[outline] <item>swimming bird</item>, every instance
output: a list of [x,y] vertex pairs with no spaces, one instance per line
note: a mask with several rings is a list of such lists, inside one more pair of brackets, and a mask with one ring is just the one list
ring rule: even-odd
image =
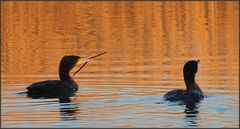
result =
[[195,76],[198,70],[198,64],[200,61],[201,60],[194,61],[196,60],[191,60],[186,63],[185,64],[183,68],[184,81],[186,86],[186,90],[183,90],[179,89],[168,92],[163,96],[164,100],[171,101],[181,101],[187,103],[193,103],[198,102],[203,99],[204,99],[204,95],[198,84],[197,84],[195,80]]
[[74,67],[83,63],[83,65],[75,72],[73,76],[83,68],[87,63],[89,61],[94,58],[104,54],[108,52],[104,52],[95,56],[82,58],[78,56],[73,55],[69,56],[65,56],[61,59],[59,67],[59,76],[60,80],[50,80],[38,82],[32,84],[26,88],[27,90],[27,92],[26,92],[29,97],[36,98],[41,98],[39,97],[48,98],[67,98],[72,96],[77,91],[79,86],[78,85],[69,74],[70,72]]

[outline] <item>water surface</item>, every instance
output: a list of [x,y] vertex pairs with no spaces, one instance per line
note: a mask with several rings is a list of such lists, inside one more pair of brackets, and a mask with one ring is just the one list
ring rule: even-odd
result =
[[[61,127],[65,128],[74,127],[181,127],[239,127],[239,76],[238,44],[239,38],[238,13],[239,7],[237,2],[2,2],[2,19],[1,84],[2,97],[1,102],[1,127]],[[88,63],[73,79],[80,85],[78,93],[67,101],[63,102],[56,99],[32,99],[17,93],[24,92],[26,87],[34,82],[53,79],[58,79],[58,67],[60,59],[65,55],[74,55],[85,56],[97,54],[107,50],[108,53]],[[196,80],[205,94],[205,99],[193,107],[192,106],[166,102],[162,100],[162,96],[168,91],[178,88],[184,89],[182,70],[184,63],[191,59],[200,59],[199,70],[196,76]]]

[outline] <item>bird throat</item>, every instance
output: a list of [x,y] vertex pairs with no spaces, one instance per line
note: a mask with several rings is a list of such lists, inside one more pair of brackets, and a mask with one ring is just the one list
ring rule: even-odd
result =
[[71,71],[63,69],[59,69],[59,77],[61,81],[67,82],[74,86],[76,88],[78,88],[78,84],[71,78],[73,77],[70,77],[69,72]]
[[195,86],[196,84],[195,79],[195,75],[190,75],[192,76],[186,75],[184,75],[184,80],[187,90],[192,90],[196,89]]

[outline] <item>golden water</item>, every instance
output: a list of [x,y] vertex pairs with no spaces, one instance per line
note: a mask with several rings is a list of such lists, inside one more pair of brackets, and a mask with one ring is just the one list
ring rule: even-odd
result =
[[[2,28],[1,62],[2,120],[2,127],[239,127],[239,91],[239,76],[239,42],[239,6],[238,2],[161,2],[89,2],[1,2]],[[59,103],[57,99],[31,99],[16,93],[25,91],[26,87],[34,82],[53,79],[58,79],[58,67],[60,59],[65,55],[74,55],[85,56],[97,54],[107,50],[108,53],[88,63],[74,78],[80,86],[78,93],[73,97],[69,103]],[[190,59],[200,59],[199,70],[195,78],[207,97],[198,106],[198,113],[184,114],[185,106],[162,101],[162,97],[167,91],[179,88],[185,88],[182,73],[183,64]]]

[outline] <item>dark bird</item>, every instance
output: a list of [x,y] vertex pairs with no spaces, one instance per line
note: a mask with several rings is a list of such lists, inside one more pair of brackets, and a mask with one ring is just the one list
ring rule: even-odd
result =
[[184,81],[186,86],[186,90],[183,90],[179,89],[168,92],[163,96],[164,100],[173,101],[181,101],[187,103],[193,103],[198,102],[204,98],[203,92],[202,91],[199,86],[196,82],[195,80],[195,76],[198,70],[198,63],[200,62],[199,60],[195,61],[196,60],[191,60],[186,63],[185,64],[183,69]]
[[81,64],[84,63],[74,74],[73,76],[78,72],[86,65],[88,61],[94,58],[104,54],[108,52],[104,52],[95,56],[82,58],[81,57],[72,55],[73,56],[65,56],[61,59],[59,67],[59,76],[60,80],[50,80],[38,82],[32,84],[25,89],[29,90],[26,92],[29,97],[36,98],[61,98],[67,98],[72,96],[77,91],[79,86],[78,85],[69,74],[72,69],[76,66]]

